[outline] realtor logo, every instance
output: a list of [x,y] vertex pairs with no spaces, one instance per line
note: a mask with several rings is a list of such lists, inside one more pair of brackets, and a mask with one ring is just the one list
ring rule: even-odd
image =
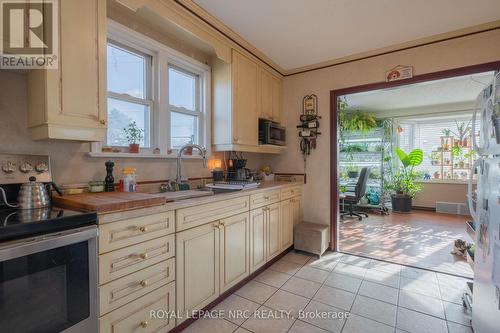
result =
[[0,68],[7,69],[24,69],[57,68],[58,62],[58,21],[57,0],[0,0],[1,33],[0,54]]

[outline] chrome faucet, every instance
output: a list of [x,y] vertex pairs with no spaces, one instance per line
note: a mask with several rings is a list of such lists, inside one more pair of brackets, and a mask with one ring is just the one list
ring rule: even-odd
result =
[[195,148],[199,150],[203,159],[203,164],[206,169],[207,167],[206,148],[200,145],[194,144],[185,144],[185,145],[181,147],[178,151],[177,156],[177,164],[176,177],[176,181],[179,185],[180,184],[182,180],[181,171],[181,162],[182,154],[185,149],[190,147]]

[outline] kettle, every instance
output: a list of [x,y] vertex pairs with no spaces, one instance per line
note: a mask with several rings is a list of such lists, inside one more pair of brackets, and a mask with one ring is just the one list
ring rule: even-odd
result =
[[36,178],[32,176],[29,178],[29,182],[21,184],[17,199],[18,203],[15,205],[9,204],[6,199],[5,193],[1,187],[0,189],[3,195],[4,202],[10,207],[14,208],[27,209],[35,209],[49,207],[51,203],[49,192],[52,186],[58,194],[62,196],[62,194],[58,187],[52,182],[46,184],[38,182],[36,182]]
[[44,183],[36,183],[36,178],[32,176],[29,178],[29,182],[21,184],[20,190],[18,196],[18,208],[25,209],[31,209],[42,208],[50,206],[50,198],[46,187]]

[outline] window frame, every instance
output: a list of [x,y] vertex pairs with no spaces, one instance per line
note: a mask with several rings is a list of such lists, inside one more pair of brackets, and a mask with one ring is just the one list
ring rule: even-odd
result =
[[[107,89],[107,98],[109,98],[121,101],[148,106],[149,110],[149,122],[148,120],[149,130],[147,140],[144,141],[145,146],[140,149],[152,150],[151,146],[154,140],[151,139],[155,137],[157,128],[153,126],[155,109],[153,96],[154,74],[154,68],[153,64],[154,60],[154,54],[145,49],[120,42],[110,38],[107,39],[107,44],[111,44],[131,53],[143,56],[145,60],[144,68],[145,72],[144,83],[145,84],[144,91],[144,97],[142,98],[135,97],[125,93],[118,93]],[[128,146],[110,146],[114,147],[124,148]]]
[[[170,118],[172,111],[193,115],[187,109],[177,108],[182,110],[170,110],[169,97],[169,75],[168,70],[170,66],[190,74],[198,75],[197,94],[196,102],[199,106],[198,121],[198,143],[207,148],[207,153],[211,154],[211,70],[209,66],[123,25],[108,19],[108,41],[120,47],[130,48],[132,52],[138,51],[140,53],[151,56],[151,78],[145,83],[150,85],[151,100],[150,115],[150,148],[141,148],[141,152],[132,156],[137,157],[176,157],[177,150],[171,148],[170,135],[171,131]],[[129,153],[102,153],[102,148],[106,142],[91,143],[91,156],[108,155],[120,157],[120,154],[130,158]],[[141,100],[127,94],[116,94],[133,102]],[[161,154],[152,155],[155,148],[161,149]],[[161,129],[161,123],[170,125]],[[166,153],[171,149],[171,154]],[[194,159],[199,155],[193,155]]]
[[[397,117],[397,122],[394,122],[394,126],[396,126],[404,124],[410,127],[409,140],[410,151],[420,147],[416,142],[422,138],[421,133],[422,126],[428,126],[435,123],[428,118],[434,118],[438,119],[436,122],[438,126],[442,127],[444,123],[450,123],[450,128],[455,120],[462,122],[463,121],[467,122],[472,116],[473,110],[456,110],[458,111],[432,113],[432,115],[428,114],[424,114],[402,117]],[[429,179],[431,180],[418,179],[417,183],[453,183],[462,184],[468,181],[467,180],[461,179]],[[401,166],[401,162],[397,160],[395,165],[397,169]],[[397,134],[397,146],[400,147],[400,136]],[[446,116],[446,121],[440,118]],[[472,172],[472,164],[469,172]],[[424,118],[427,120],[422,120],[419,118]],[[423,154],[426,154],[425,149]]]

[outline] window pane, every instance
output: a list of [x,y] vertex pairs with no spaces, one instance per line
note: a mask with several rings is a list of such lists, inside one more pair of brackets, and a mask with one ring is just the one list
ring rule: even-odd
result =
[[117,93],[128,94],[134,97],[141,98],[145,98],[145,76],[146,58],[140,54],[136,54],[108,43],[107,48],[107,71],[108,91]]
[[197,76],[188,74],[171,67],[169,69],[169,103],[174,106],[179,107],[185,108],[189,110],[196,110],[196,86]]
[[140,143],[141,147],[149,147],[149,135],[150,137],[149,128],[149,107],[144,105],[117,100],[118,99],[108,98],[108,118],[107,141],[107,145],[112,146],[128,146],[129,142],[127,141],[124,129],[131,123],[135,121],[138,127],[143,130],[144,137]]
[[177,149],[187,143],[198,143],[197,133],[198,123],[198,117],[175,112],[171,112],[171,144],[173,149]]

